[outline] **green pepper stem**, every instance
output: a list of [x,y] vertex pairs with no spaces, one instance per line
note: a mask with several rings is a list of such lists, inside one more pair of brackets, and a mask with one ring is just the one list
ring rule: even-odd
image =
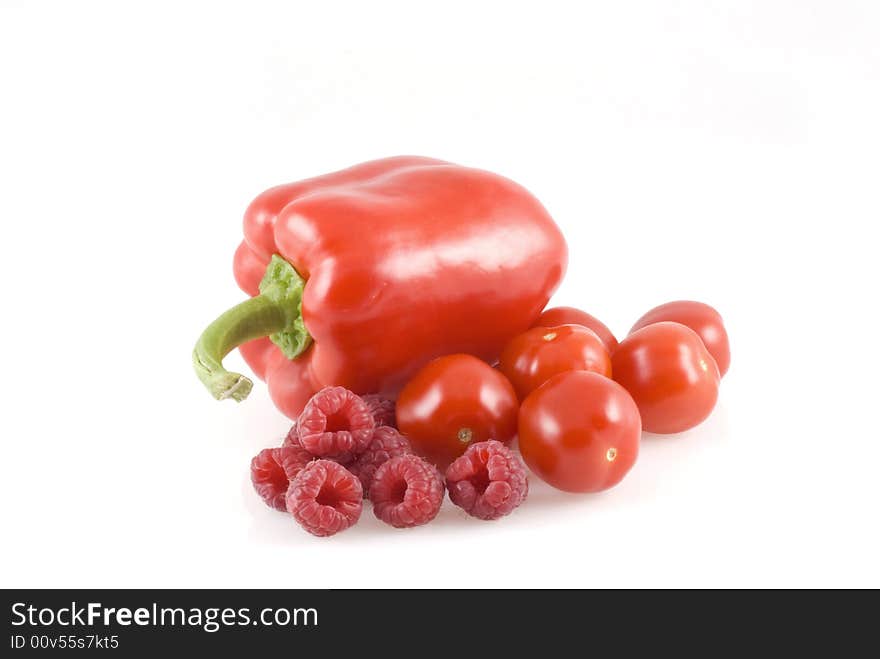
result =
[[245,400],[252,388],[252,381],[244,375],[227,371],[222,364],[222,359],[232,350],[243,343],[282,330],[286,321],[286,316],[277,302],[260,295],[243,302],[225,312],[207,327],[200,337],[193,352],[193,365],[199,378],[213,396],[219,400],[231,398],[237,401]]
[[267,336],[276,344],[289,359],[294,359],[308,348],[312,340],[303,323],[301,305],[304,282],[292,266],[278,256],[273,255],[260,286],[260,294],[239,304],[222,314],[206,328],[196,343],[193,353],[193,365],[197,375],[213,397],[219,400],[230,398],[237,401],[245,400],[252,388],[253,382],[244,375],[227,371],[222,364],[223,358],[233,349],[250,340]]

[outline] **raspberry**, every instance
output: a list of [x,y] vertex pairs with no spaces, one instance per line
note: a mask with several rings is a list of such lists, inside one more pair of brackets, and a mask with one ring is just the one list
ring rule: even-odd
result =
[[466,451],[449,466],[446,472],[446,483],[452,502],[465,510],[468,514],[484,520],[496,519],[508,514],[523,502],[528,494],[528,483],[524,464],[521,459],[502,443],[493,440],[472,444]]
[[378,467],[374,475],[370,491],[374,514],[381,520],[397,528],[411,527],[427,523],[433,519],[439,511],[443,500],[444,488],[442,477],[435,467],[415,455],[407,454],[394,457]]
[[365,450],[370,441],[375,425],[370,409],[362,399],[350,391],[342,387],[326,387],[314,395],[308,403],[297,421],[297,429],[299,440],[303,447],[314,455],[346,463]]
[[413,452],[409,443],[394,427],[381,426],[374,431],[372,439],[365,452],[358,456],[348,469],[359,478],[363,487],[365,497],[369,498],[369,492],[376,470],[391,458]]
[[334,461],[319,459],[308,464],[290,484],[287,494],[287,509],[305,530],[317,536],[329,536],[344,530],[356,523],[361,514],[363,494],[360,481],[344,467]]
[[396,418],[396,406],[394,401],[377,394],[369,394],[362,397],[362,398],[369,408],[374,418],[377,427],[384,426],[388,426],[397,429]]
[[299,440],[296,421],[294,420],[291,427],[289,431],[282,442],[282,446],[302,446]]
[[314,460],[314,456],[298,446],[285,446],[278,448],[268,448],[263,450],[252,459],[250,468],[251,472],[251,479],[255,490],[267,505],[281,511],[286,511],[286,495],[290,482],[301,470],[305,465]]

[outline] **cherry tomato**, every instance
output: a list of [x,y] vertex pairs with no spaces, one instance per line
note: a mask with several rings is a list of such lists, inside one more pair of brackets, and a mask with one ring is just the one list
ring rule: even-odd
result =
[[622,341],[612,357],[613,378],[633,396],[641,414],[643,427],[646,431],[665,434],[684,431],[699,424],[710,414],[717,400],[720,377],[716,363],[698,335],[693,330],[679,323],[659,322],[635,331]]
[[514,388],[504,375],[472,355],[456,354],[438,358],[427,364],[405,385],[398,398],[396,409],[398,428],[410,441],[415,451],[444,468],[467,449],[470,444],[491,439],[509,443],[516,434],[518,401]]
[[581,370],[595,372],[611,378],[611,361],[607,349],[595,332],[581,325],[561,325],[549,328],[535,327],[515,337],[506,345],[501,354],[498,367],[511,382],[521,400],[553,376],[566,371]]
[[638,408],[630,395],[617,383],[596,373],[581,371],[570,371],[555,376],[530,394],[522,404],[519,415],[519,447],[524,460],[535,474],[554,487],[568,492],[595,492],[607,489],[619,483],[634,464],[638,454],[641,426]]
[[597,318],[576,308],[563,306],[547,309],[540,315],[534,326],[552,327],[565,324],[574,324],[583,326],[594,331],[605,345],[609,355],[613,353],[619,343],[609,328]]
[[720,314],[712,307],[703,303],[694,301],[675,301],[661,305],[650,310],[638,320],[630,331],[632,333],[650,324],[666,321],[679,323],[692,329],[699,335],[708,350],[715,360],[721,377],[725,376],[730,364],[730,354],[729,339]]

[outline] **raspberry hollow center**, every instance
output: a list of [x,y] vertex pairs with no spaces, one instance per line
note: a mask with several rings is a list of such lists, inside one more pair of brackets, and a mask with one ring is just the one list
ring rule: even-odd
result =
[[351,423],[348,415],[340,411],[326,416],[325,432],[336,432],[351,429]]
[[339,502],[339,497],[335,489],[327,484],[324,484],[315,499],[316,503],[320,505],[336,508]]
[[491,483],[487,468],[482,468],[477,471],[468,479],[478,495],[482,495]]
[[271,479],[272,486],[279,492],[285,492],[289,486],[290,480],[280,465],[278,465],[272,470]]
[[408,484],[406,480],[402,479],[395,483],[389,495],[389,501],[398,504],[403,502],[408,488]]

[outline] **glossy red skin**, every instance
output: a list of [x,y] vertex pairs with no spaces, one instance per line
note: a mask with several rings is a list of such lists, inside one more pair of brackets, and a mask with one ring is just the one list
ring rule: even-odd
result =
[[582,493],[603,491],[619,483],[632,467],[638,455],[641,427],[638,409],[630,395],[617,383],[596,373],[581,371],[571,371],[555,376],[529,395],[521,406],[519,414],[519,448],[526,463],[537,476],[554,487],[564,491]]
[[622,341],[612,357],[613,378],[631,394],[640,411],[644,430],[655,433],[666,434],[680,432],[696,426],[708,417],[716,403],[720,381],[720,375],[714,360],[697,334],[685,325],[669,322],[662,322],[649,325],[631,334]]
[[730,362],[730,353],[729,340],[721,315],[712,307],[704,303],[693,301],[674,301],[655,307],[642,316],[633,326],[629,333],[634,332],[650,324],[667,321],[680,323],[694,330],[700,337],[708,350],[715,360],[721,377],[725,375],[729,368]]
[[543,327],[533,328],[513,338],[502,351],[499,361],[498,368],[512,383],[520,400],[524,400],[528,394],[555,375],[568,371],[579,370],[595,372],[610,378],[612,373],[610,356],[604,344],[595,332],[581,325],[561,325],[547,328]]
[[[399,430],[410,442],[414,451],[444,469],[456,458],[463,454],[471,444],[492,439],[508,443],[515,437],[517,429],[517,414],[519,405],[514,388],[504,375],[476,357],[464,354],[454,354],[435,359],[422,368],[402,389],[397,400],[396,411]],[[469,431],[464,438],[463,431]]]
[[618,342],[614,335],[608,327],[598,319],[590,314],[572,307],[561,306],[547,309],[542,313],[533,326],[551,327],[566,324],[574,324],[583,326],[594,331],[601,340],[610,354],[616,349]]
[[[406,156],[369,162],[338,172],[268,190],[255,199],[246,211],[244,225],[245,240],[236,251],[234,262],[235,279],[244,291],[254,296],[271,255],[280,254],[306,279],[302,307],[304,324],[314,339],[314,347],[291,368],[275,346],[263,339],[241,346],[242,353],[258,377],[269,380],[273,398],[286,414],[296,416],[302,400],[324,385],[342,385],[358,393],[379,393],[391,397],[423,364],[440,355],[465,351],[491,362],[509,339],[531,326],[562,278],[567,262],[567,249],[561,233],[540,203],[521,186],[498,175],[422,157]],[[274,369],[283,369],[284,375],[271,376]]]

